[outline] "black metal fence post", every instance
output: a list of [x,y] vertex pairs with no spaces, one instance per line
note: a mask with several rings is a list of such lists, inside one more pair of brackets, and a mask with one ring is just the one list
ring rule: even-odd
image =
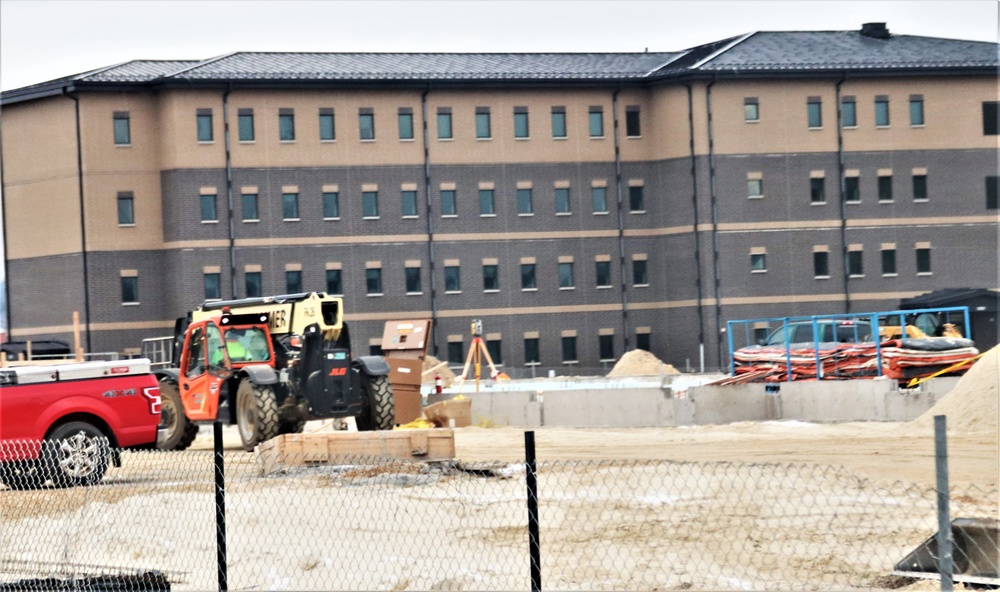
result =
[[217,421],[213,423],[214,446],[215,491],[217,539],[218,587],[220,592],[227,592],[228,588],[227,581],[226,519],[225,492],[224,453],[222,423]]
[[530,565],[531,571],[531,592],[541,592],[541,576],[539,530],[537,482],[534,431],[525,431],[526,476],[528,519]]
[[946,416],[940,415],[934,417],[935,437],[936,472],[937,505],[938,509],[938,530],[937,537],[939,570],[942,591],[949,592],[953,590],[953,538],[950,521],[950,506],[946,428]]

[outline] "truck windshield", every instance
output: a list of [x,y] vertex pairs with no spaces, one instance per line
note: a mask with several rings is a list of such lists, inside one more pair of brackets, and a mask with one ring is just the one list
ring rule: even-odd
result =
[[234,328],[226,330],[226,347],[231,363],[250,362],[266,362],[270,360],[270,350],[268,346],[268,338],[263,329],[256,327]]

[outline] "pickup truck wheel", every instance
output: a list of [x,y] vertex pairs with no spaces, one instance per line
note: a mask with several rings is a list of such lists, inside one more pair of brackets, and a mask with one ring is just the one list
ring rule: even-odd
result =
[[42,485],[44,480],[36,462],[32,461],[16,461],[7,463],[0,464],[0,482],[9,488],[15,490],[20,490],[35,489]]
[[44,477],[50,477],[56,486],[74,486],[95,484],[102,479],[111,458],[111,450],[106,435],[96,427],[83,421],[73,421],[57,427],[43,442],[42,457],[42,465],[46,470]]
[[189,447],[194,440],[198,433],[198,426],[192,422],[186,417],[176,381],[169,378],[160,378],[161,414],[160,426],[167,429],[164,438],[157,442],[157,448],[164,450],[183,450]]
[[278,406],[274,388],[270,385],[258,385],[248,379],[244,379],[240,382],[237,392],[236,408],[237,424],[243,446],[246,451],[252,451],[257,444],[278,435],[281,423],[279,419]]
[[361,373],[361,386],[366,395],[368,403],[366,413],[355,417],[358,431],[391,430],[395,424],[395,413],[394,398],[388,376],[369,376]]

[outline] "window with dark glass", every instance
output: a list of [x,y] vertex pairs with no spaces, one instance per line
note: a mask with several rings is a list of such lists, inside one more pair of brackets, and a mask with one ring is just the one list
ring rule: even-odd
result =
[[366,291],[368,295],[382,294],[382,270],[379,268],[368,268],[366,271]]
[[591,191],[592,193],[592,205],[594,213],[601,213],[608,212],[607,197],[606,187],[592,187]]
[[118,225],[135,225],[134,206],[134,194],[131,192],[118,192],[117,197],[117,203]]
[[810,97],[807,103],[808,127],[811,128],[818,128],[822,127],[822,103],[820,97]]
[[926,174],[914,174],[912,180],[913,196],[914,200],[924,201],[928,200],[928,193],[927,178]]
[[562,362],[576,362],[577,360],[576,336],[562,336]]
[[498,270],[498,266],[494,264],[484,264],[482,268],[483,282],[483,288],[488,291],[493,290],[499,290]]
[[521,264],[521,282],[522,290],[532,290],[537,289],[536,278],[536,265],[532,262],[527,264]]
[[514,107],[514,134],[515,138],[529,138],[529,132],[528,107]]
[[650,338],[650,333],[636,333],[636,348],[640,350],[646,351],[650,351],[651,347]]
[[249,142],[254,141],[255,137],[254,119],[253,110],[242,108],[238,110],[238,137],[240,142]]
[[[414,139],[414,122],[411,108],[400,108],[398,112],[398,132],[400,140],[410,140]],[[371,138],[366,138],[362,137],[362,139],[374,139],[374,133],[372,130]]]
[[747,198],[759,198],[763,197],[762,183],[762,179],[748,179],[746,183],[747,187]]
[[121,297],[122,303],[139,303],[138,292],[138,277],[133,276],[129,277],[120,277],[121,293]]
[[526,364],[540,364],[540,355],[539,338],[524,338],[524,358]]
[[634,212],[645,211],[644,198],[644,186],[629,186],[629,200],[630,210]]
[[200,195],[200,205],[201,221],[205,222],[218,221],[216,202],[217,197],[214,193],[210,195]]
[[599,355],[601,361],[609,361],[615,359],[614,346],[614,335],[599,335]]
[[255,221],[259,220],[258,201],[258,195],[256,194],[245,193],[241,195],[241,203],[242,219],[245,221]]
[[294,111],[292,109],[279,109],[279,137],[280,141],[295,141]]
[[603,112],[603,108],[599,106],[590,106],[588,115],[589,133],[590,137],[604,137]]
[[528,188],[517,190],[517,194],[518,214],[529,214],[533,213],[532,196],[532,189]]
[[883,275],[897,275],[896,249],[883,249],[881,252],[881,271]]
[[335,140],[335,119],[334,110],[331,108],[319,108],[319,135],[321,141],[331,141]]
[[117,145],[128,145],[131,143],[130,136],[130,116],[129,112],[113,112],[113,127],[114,143]]
[[[359,134],[362,141],[375,139],[374,113],[372,108],[361,108],[359,111]],[[412,115],[411,117],[411,130],[412,128]],[[412,131],[410,135],[412,138]]]
[[986,209],[995,210],[1000,209],[1000,182],[1000,177],[996,176],[987,176],[985,179]]
[[476,107],[476,139],[487,139],[491,138],[491,126],[490,109],[487,107]]
[[825,251],[818,251],[813,253],[814,276],[821,278],[829,277],[829,253]]
[[262,276],[261,272],[245,272],[245,285],[246,297],[250,298],[253,297],[262,297]]
[[607,287],[611,286],[611,277],[610,262],[606,261],[596,261],[595,265],[596,287]]
[[441,206],[441,212],[442,216],[453,216],[457,215],[456,192],[455,190],[440,190]]
[[633,284],[636,286],[643,286],[648,285],[647,264],[647,260],[633,260],[632,264],[633,270]]
[[220,273],[204,273],[203,278],[204,300],[221,299]]
[[754,253],[750,255],[751,261],[751,270],[754,272],[763,272],[767,270],[766,261],[766,253]]
[[932,272],[931,267],[931,248],[916,248],[916,266],[918,274],[928,274]]
[[552,131],[552,138],[567,138],[567,131],[565,107],[553,107],[551,115]]
[[452,341],[448,343],[448,360],[449,364],[458,365],[464,364],[464,344],[460,341]]
[[362,193],[363,217],[368,218],[375,218],[379,216],[378,203],[378,195],[377,191],[366,191]]
[[286,286],[286,294],[302,293],[302,272],[299,270],[289,270],[285,272]]
[[875,114],[876,126],[883,127],[890,125],[889,108],[889,101],[887,97],[883,97],[876,97],[875,104]]
[[452,120],[451,108],[442,107],[438,109],[437,116],[437,125],[438,139],[453,139]]
[[759,121],[760,115],[758,97],[748,97],[744,99],[744,119],[748,122],[755,122]]
[[558,264],[559,284],[559,288],[570,288],[574,287],[573,262],[562,262]]
[[382,345],[375,343],[377,344],[369,344],[369,356],[384,356],[384,351],[381,346]]
[[323,210],[323,217],[327,219],[334,219],[340,217],[339,206],[339,192],[322,192]]
[[288,220],[292,220],[299,219],[299,197],[298,193],[283,193],[282,198],[282,209],[283,219]]
[[493,340],[489,339],[486,339],[486,343],[487,351],[495,365],[503,365],[502,348],[502,343],[500,339]]
[[570,188],[555,188],[555,213],[571,213],[570,196]]
[[918,95],[910,96],[909,105],[911,126],[924,126],[924,104],[923,97]]
[[984,135],[996,135],[1000,134],[1000,102],[992,101],[982,102],[983,131]]
[[848,275],[853,276],[864,276],[863,263],[863,252],[859,250],[848,251],[847,265]]
[[892,176],[883,175],[878,177],[878,198],[880,202],[893,201],[892,182]]
[[405,190],[401,192],[402,215],[405,217],[414,217],[418,216],[417,203],[417,191],[413,190]]
[[842,114],[842,123],[843,127],[857,127],[857,119],[856,102],[854,97],[844,97],[841,102]]
[[860,181],[859,177],[845,177],[845,202],[853,203],[857,203],[861,201],[860,190]]
[[197,140],[200,142],[212,142],[214,138],[213,135],[213,120],[212,109],[197,109],[196,116]]
[[407,267],[405,270],[405,288],[407,293],[422,293],[421,274],[421,269],[418,267]]
[[343,285],[343,278],[341,269],[328,269],[326,272],[326,290],[327,294],[340,295],[344,294]]
[[446,292],[461,292],[460,270],[460,266],[447,266],[444,268],[445,284],[445,288]]
[[626,137],[641,137],[641,131],[640,106],[626,106]]
[[810,178],[810,199],[811,203],[825,203],[826,199],[825,192],[825,178]]
[[480,215],[495,215],[495,201],[494,190],[490,189],[481,189],[479,192]]

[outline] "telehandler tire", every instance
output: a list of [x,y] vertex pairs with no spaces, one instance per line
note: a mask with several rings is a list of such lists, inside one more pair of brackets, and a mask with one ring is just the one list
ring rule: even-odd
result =
[[280,430],[281,423],[279,417],[277,399],[273,386],[255,384],[250,379],[244,378],[240,383],[237,391],[236,406],[236,412],[237,424],[243,447],[247,451],[253,451],[256,445],[278,435]]
[[159,384],[161,399],[161,415],[160,426],[166,428],[166,433],[163,439],[157,442],[157,448],[163,450],[185,450],[191,445],[198,433],[198,426],[186,417],[181,399],[177,382],[170,378],[165,377],[160,379]]
[[391,430],[395,424],[395,411],[394,398],[388,376],[369,376],[361,373],[361,385],[368,398],[367,413],[356,417],[358,431]]

